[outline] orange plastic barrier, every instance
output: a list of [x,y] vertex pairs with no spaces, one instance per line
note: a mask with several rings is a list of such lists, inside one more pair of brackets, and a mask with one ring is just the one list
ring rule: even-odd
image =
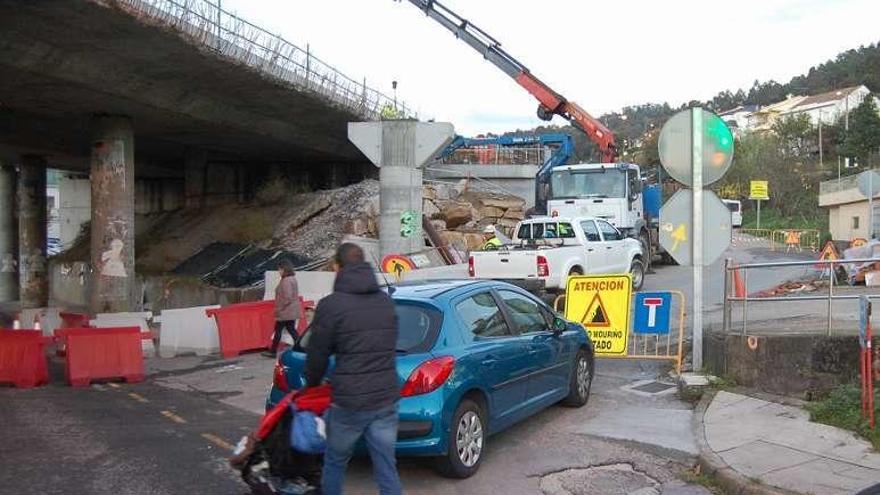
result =
[[252,350],[269,349],[275,324],[274,313],[274,300],[234,304],[220,308],[206,310],[207,316],[214,317],[217,323],[219,340],[221,353],[224,358],[232,358],[246,351]]
[[18,330],[0,329],[0,382],[8,382],[19,388],[30,388],[49,383],[49,378],[48,370],[44,348],[51,340],[43,336],[41,330]]
[[74,387],[88,386],[92,380],[99,379],[121,378],[130,384],[144,380],[144,367],[141,340],[151,338],[150,333],[142,333],[139,327],[118,327],[116,328],[66,328],[56,330],[55,334],[65,342],[67,349],[66,369],[68,383]]

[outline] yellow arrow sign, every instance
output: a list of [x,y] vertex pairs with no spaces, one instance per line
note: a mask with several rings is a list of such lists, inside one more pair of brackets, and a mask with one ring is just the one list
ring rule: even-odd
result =
[[686,228],[685,224],[680,224],[670,235],[674,242],[671,251],[676,251],[680,243],[686,242],[687,240]]

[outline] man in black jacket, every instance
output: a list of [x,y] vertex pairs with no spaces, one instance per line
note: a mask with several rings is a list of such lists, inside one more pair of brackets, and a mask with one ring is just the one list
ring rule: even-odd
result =
[[365,262],[363,250],[354,244],[344,243],[337,249],[335,261],[337,273],[333,293],[319,302],[310,328],[311,336],[307,348],[306,377],[308,386],[319,386],[326,372],[329,357],[335,354],[335,367],[330,378],[333,389],[332,404],[325,417],[327,425],[327,442],[322,479],[322,494],[339,495],[343,492],[345,470],[358,440],[364,438],[373,464],[374,476],[382,495],[400,495],[401,489],[395,460],[395,444],[397,435],[399,386],[396,365],[397,320],[393,301],[378,285],[372,267]]

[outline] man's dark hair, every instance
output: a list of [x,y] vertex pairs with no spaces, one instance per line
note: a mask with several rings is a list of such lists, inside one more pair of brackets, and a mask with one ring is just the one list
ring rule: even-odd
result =
[[338,264],[340,268],[358,264],[364,263],[365,259],[363,250],[358,246],[352,243],[342,243],[337,249],[333,260]]
[[289,274],[294,274],[295,268],[290,261],[285,259],[279,262],[277,267],[279,271],[284,271]]

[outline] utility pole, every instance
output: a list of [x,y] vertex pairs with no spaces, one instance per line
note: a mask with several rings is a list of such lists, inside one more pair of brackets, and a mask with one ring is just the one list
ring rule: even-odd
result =
[[818,124],[819,140],[819,150],[820,168],[824,168],[823,157],[823,147],[822,126],[823,122],[822,121],[822,113],[820,109],[819,114]]

